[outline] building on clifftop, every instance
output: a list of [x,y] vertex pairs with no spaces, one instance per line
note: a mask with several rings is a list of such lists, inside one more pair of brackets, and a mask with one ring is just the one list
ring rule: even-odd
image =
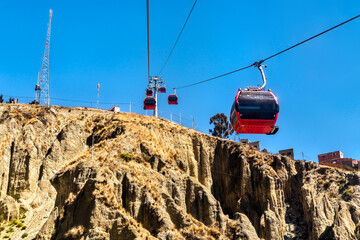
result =
[[318,157],[319,164],[325,165],[338,167],[347,169],[351,170],[352,169],[358,168],[360,164],[357,163],[360,162],[356,160],[351,158],[344,158],[344,154],[340,151],[336,151],[327,153],[321,154],[319,154]]
[[279,150],[279,154],[281,155],[290,157],[293,161],[294,159],[294,149],[292,148],[289,149]]

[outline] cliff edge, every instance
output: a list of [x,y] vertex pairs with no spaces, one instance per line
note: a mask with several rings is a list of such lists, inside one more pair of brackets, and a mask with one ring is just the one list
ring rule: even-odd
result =
[[235,239],[355,239],[360,236],[360,198],[359,175],[331,167],[320,166],[312,162],[295,161],[286,157],[259,152],[250,147],[232,141],[217,138],[185,128],[162,119],[130,113],[115,113],[91,109],[0,104],[0,236],[15,239]]

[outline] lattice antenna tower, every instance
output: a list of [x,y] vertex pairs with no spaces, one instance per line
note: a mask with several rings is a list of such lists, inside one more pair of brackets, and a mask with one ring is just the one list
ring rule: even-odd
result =
[[43,104],[49,106],[50,102],[49,93],[49,62],[50,42],[51,28],[51,24],[52,14],[53,12],[50,8],[49,13],[49,20],[47,32],[46,42],[43,60],[41,69],[40,74],[38,77],[38,82],[36,86],[35,87],[36,94],[35,101],[36,104]]

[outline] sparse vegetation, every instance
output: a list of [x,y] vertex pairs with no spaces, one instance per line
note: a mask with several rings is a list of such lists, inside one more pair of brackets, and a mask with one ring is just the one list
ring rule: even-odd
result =
[[22,228],[24,226],[22,222],[18,222],[16,225],[17,228]]
[[4,231],[5,229],[5,228],[1,226],[0,228],[0,232]]
[[26,226],[22,226],[21,229],[21,230],[25,230],[27,227]]
[[10,233],[14,232],[14,230],[11,226],[10,228],[6,230],[6,233]]
[[24,233],[21,237],[22,238],[26,238],[28,235],[28,233]]
[[19,202],[20,196],[19,194],[16,194],[12,197],[18,202]]
[[342,177],[338,179],[337,184],[339,188],[339,193],[341,193],[347,188],[346,184],[346,180]]
[[4,237],[5,239],[8,238],[9,240],[10,236],[8,235],[4,235],[3,239]]
[[144,152],[143,153],[142,151],[141,156],[144,160],[148,162],[149,161],[151,157],[148,153]]
[[18,224],[20,222],[16,219],[13,219],[13,220],[9,222],[8,226],[14,226]]
[[20,215],[24,215],[26,213],[26,209],[22,207],[20,207],[19,210]]
[[121,153],[120,156],[122,158],[127,162],[131,161],[133,159],[133,155],[132,155],[128,153]]
[[342,197],[343,200],[348,202],[349,201],[352,199],[354,191],[352,186],[348,186],[343,192]]

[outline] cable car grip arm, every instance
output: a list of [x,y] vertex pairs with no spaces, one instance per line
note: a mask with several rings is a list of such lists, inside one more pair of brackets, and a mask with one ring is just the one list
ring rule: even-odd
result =
[[[257,62],[256,62],[249,66],[253,66],[258,68],[261,73],[262,77],[263,83],[261,87],[251,87],[251,89],[263,90],[265,88],[266,84],[266,79],[265,74],[263,70],[263,67],[266,67],[266,65],[262,65],[262,63],[266,60],[261,60]],[[250,87],[249,88],[250,90]]]
[[262,76],[263,84],[260,88],[259,86],[259,90],[261,90],[265,88],[266,83],[266,79],[265,74],[262,68],[262,67],[266,67],[266,65],[259,65],[258,68],[260,71]]

